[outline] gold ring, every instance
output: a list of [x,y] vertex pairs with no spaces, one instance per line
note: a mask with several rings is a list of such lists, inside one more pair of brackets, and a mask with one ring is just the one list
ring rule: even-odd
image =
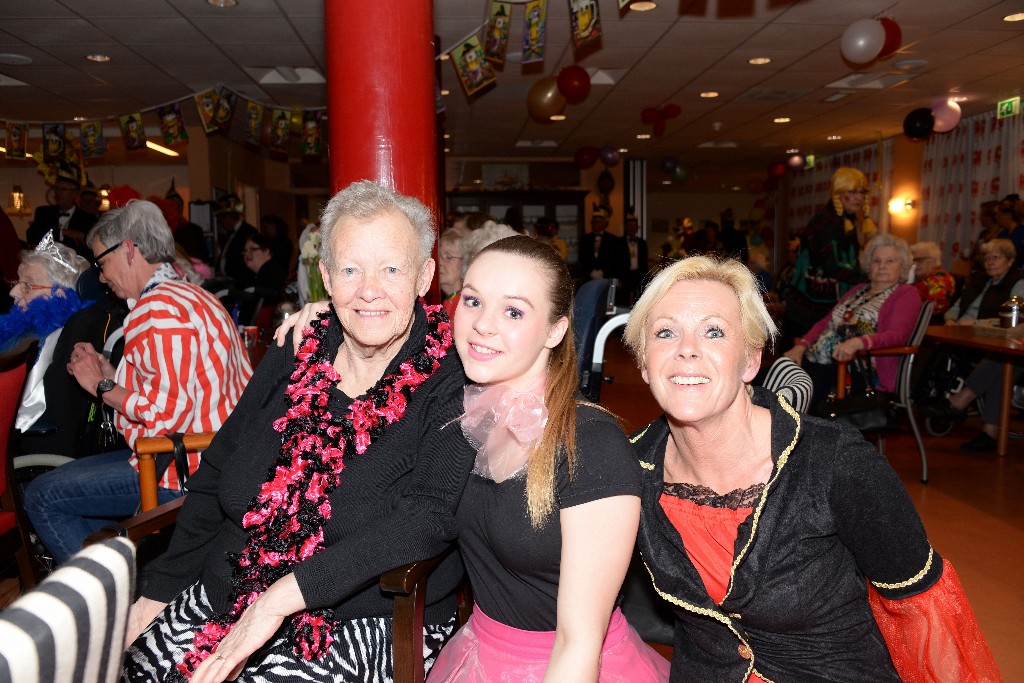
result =
[[215,657],[215,659],[220,660],[225,660],[225,657],[221,654],[217,654]]

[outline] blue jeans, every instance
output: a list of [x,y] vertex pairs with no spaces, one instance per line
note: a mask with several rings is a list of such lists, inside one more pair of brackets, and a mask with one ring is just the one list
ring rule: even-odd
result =
[[[29,483],[24,492],[24,508],[39,538],[52,554],[57,565],[61,564],[81,548],[84,541],[91,533],[113,522],[122,520],[134,515],[140,503],[138,472],[129,464],[130,449],[85,457],[63,465],[38,477]],[[178,498],[182,492],[159,488],[158,499],[161,504]]]

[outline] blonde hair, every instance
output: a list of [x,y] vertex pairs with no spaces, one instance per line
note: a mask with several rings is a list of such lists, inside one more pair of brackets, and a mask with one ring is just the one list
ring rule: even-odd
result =
[[646,338],[645,333],[648,319],[653,309],[675,284],[685,281],[703,281],[718,282],[731,288],[739,301],[741,324],[747,349],[758,350],[769,344],[778,333],[778,328],[768,312],[756,281],[749,269],[737,260],[705,256],[695,256],[678,261],[658,274],[644,292],[633,309],[624,332],[624,341],[632,353],[638,366],[642,367],[646,351]]
[[514,255],[530,260],[544,272],[549,286],[549,298],[552,308],[548,323],[553,324],[566,317],[569,325],[560,343],[551,350],[548,361],[544,400],[548,413],[548,419],[542,435],[531,451],[527,465],[526,484],[527,507],[532,526],[536,529],[543,527],[555,510],[555,490],[557,454],[564,448],[571,477],[574,470],[576,459],[576,425],[577,355],[572,331],[573,283],[566,263],[548,245],[523,235],[516,234],[493,242],[479,251],[477,255],[490,252]]

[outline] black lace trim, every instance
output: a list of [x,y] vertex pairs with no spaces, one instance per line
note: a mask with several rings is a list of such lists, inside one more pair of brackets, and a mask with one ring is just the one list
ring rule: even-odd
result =
[[744,489],[736,489],[725,494],[719,494],[710,488],[700,485],[685,483],[664,483],[664,493],[674,497],[690,501],[697,505],[702,506],[735,510],[755,506],[765,487],[764,483],[755,484]]

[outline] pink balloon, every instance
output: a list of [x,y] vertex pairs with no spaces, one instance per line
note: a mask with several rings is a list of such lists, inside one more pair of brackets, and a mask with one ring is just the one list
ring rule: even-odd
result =
[[947,99],[945,100],[938,100],[932,105],[932,110],[934,117],[933,131],[941,133],[948,132],[957,127],[961,117],[961,109],[958,103],[952,100]]

